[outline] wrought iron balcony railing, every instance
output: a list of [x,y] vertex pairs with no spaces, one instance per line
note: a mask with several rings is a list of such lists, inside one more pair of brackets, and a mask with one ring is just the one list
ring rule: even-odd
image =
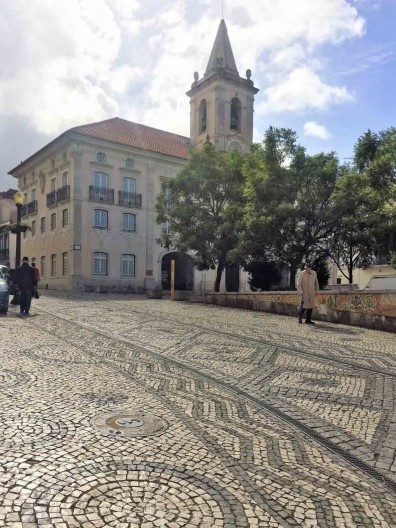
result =
[[57,190],[57,200],[58,202],[70,200],[70,185],[65,185]]
[[114,203],[114,189],[102,188],[104,187],[89,186],[89,198],[92,200],[96,201],[100,201]]
[[21,217],[26,216],[28,215],[37,213],[37,201],[35,200],[32,201],[22,206],[21,211]]
[[47,204],[47,206],[51,206],[56,204],[57,202],[57,191],[54,190],[47,194],[46,198]]
[[143,195],[134,193],[123,191],[119,191],[119,204],[122,205],[126,205],[130,206],[141,207],[142,205],[142,196]]

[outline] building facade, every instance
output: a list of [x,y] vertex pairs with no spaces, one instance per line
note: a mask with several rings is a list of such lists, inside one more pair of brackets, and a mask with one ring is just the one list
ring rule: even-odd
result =
[[190,145],[199,148],[207,139],[223,151],[233,148],[246,150],[251,142],[253,133],[253,99],[258,90],[254,87],[249,69],[246,78],[239,77],[224,20],[220,24],[204,77],[200,80],[198,74],[194,74],[194,82],[188,93],[191,105],[191,138],[186,137],[116,118],[74,128],[67,131],[9,172],[18,180],[18,188],[26,196],[22,213],[23,221],[31,228],[22,238],[22,254],[28,256],[40,268],[41,284],[55,289],[93,291],[107,290],[122,291],[141,291],[161,282],[166,288],[169,283],[170,260],[173,256],[177,260],[176,287],[203,292],[214,287],[214,275],[212,271],[202,272],[195,270],[190,257],[166,251],[155,241],[168,226],[156,224],[155,200],[164,179],[173,178],[182,168],[188,159]]

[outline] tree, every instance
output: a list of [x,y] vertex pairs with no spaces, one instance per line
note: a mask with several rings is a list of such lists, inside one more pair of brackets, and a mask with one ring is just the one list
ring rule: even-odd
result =
[[266,291],[270,290],[271,286],[278,284],[281,278],[281,274],[278,263],[272,262],[267,262],[259,260],[253,260],[246,264],[244,268],[250,275],[248,281],[251,291]]
[[353,270],[357,268],[366,268],[374,264],[377,245],[377,235],[380,224],[380,217],[379,213],[382,203],[379,193],[371,187],[369,178],[365,172],[359,173],[353,168],[349,168],[338,181],[334,196],[334,213],[338,219],[337,230],[325,241],[324,249],[350,284],[353,284]]
[[296,133],[289,129],[279,129],[269,128],[262,145],[255,147],[243,167],[246,180],[245,194],[246,204],[244,211],[244,232],[240,242],[239,249],[241,256],[245,253],[252,258],[279,262],[290,267],[290,288],[295,288],[295,274],[304,259],[312,254],[331,234],[336,228],[337,218],[334,214],[332,197],[336,182],[343,170],[334,153],[321,153],[314,156],[307,155],[303,147],[297,144]]
[[359,171],[367,176],[370,187],[377,193],[382,204],[379,208],[378,212],[380,220],[376,228],[377,253],[383,257],[389,259],[392,252],[396,251],[396,128],[392,127],[375,134],[369,131],[364,134],[358,140],[355,147],[355,163]]
[[237,245],[241,223],[243,200],[243,175],[241,170],[243,155],[235,150],[226,153],[217,151],[212,144],[206,143],[201,151],[192,151],[191,159],[175,178],[164,182],[156,201],[157,223],[169,221],[169,232],[162,235],[159,242],[167,248],[171,247],[179,251],[192,253],[195,263],[199,269],[217,269],[215,285],[215,291],[219,291],[221,277],[227,263],[230,251]]
[[324,289],[327,285],[330,277],[330,273],[328,265],[328,260],[324,251],[320,255],[313,258],[311,257],[310,261],[312,265],[312,269],[316,271],[320,289]]

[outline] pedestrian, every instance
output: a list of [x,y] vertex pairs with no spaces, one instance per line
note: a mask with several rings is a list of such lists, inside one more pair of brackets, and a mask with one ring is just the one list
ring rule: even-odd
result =
[[298,279],[297,288],[298,294],[301,302],[298,320],[301,325],[302,321],[302,318],[305,311],[307,311],[305,323],[312,325],[316,324],[312,320],[312,312],[316,305],[315,300],[315,294],[319,289],[319,285],[316,272],[312,270],[311,266],[308,262],[305,266],[305,270],[301,273]]
[[20,313],[23,315],[28,315],[30,310],[31,302],[34,293],[34,289],[37,287],[36,275],[33,268],[29,265],[29,261],[28,257],[23,257],[22,261],[22,265],[17,268],[15,274],[16,284],[18,285],[20,296]]
[[36,284],[37,286],[40,281],[41,277],[40,276],[40,272],[38,268],[37,268],[35,263],[33,262],[31,265],[35,273],[36,280]]

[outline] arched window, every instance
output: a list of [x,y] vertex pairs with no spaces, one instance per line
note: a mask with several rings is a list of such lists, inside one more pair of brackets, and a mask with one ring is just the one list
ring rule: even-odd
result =
[[231,101],[230,125],[230,129],[239,132],[241,131],[241,104],[238,98],[234,97]]
[[199,109],[199,134],[201,134],[206,131],[207,125],[207,103],[205,99],[204,99],[200,102]]

